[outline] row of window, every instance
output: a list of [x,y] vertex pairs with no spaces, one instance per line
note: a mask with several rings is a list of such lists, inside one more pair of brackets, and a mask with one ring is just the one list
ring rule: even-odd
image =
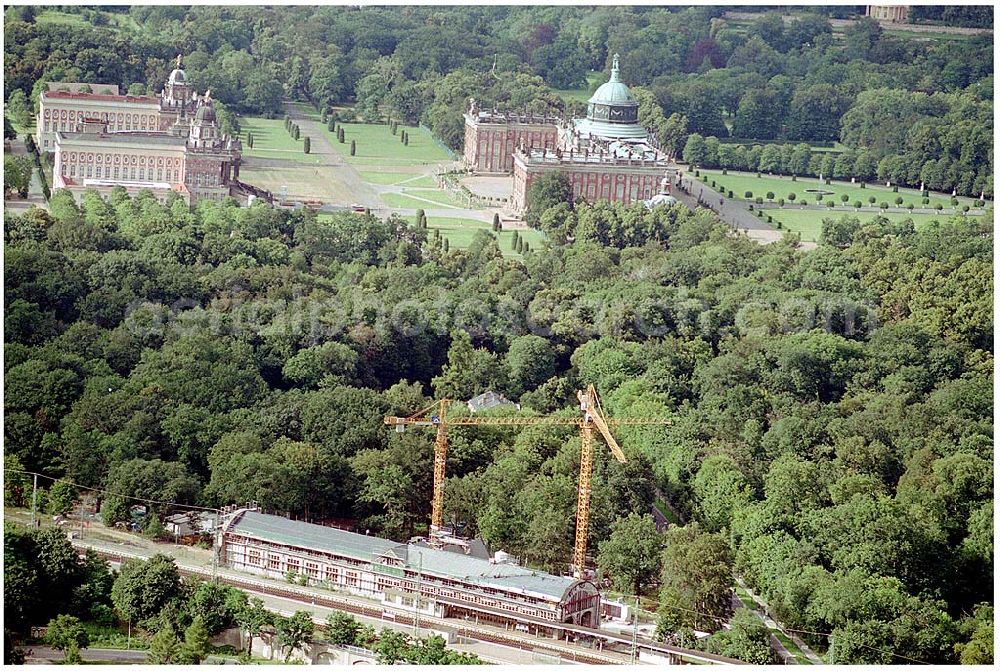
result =
[[[422,592],[455,600],[470,602],[486,607],[556,620],[557,616],[542,600],[524,595],[513,596],[522,603],[511,602],[503,590],[479,585],[475,590],[502,597],[495,598],[469,591],[469,586],[461,582],[445,578],[440,579],[423,576]],[[282,553],[269,553],[265,550],[252,547],[247,549],[247,565],[263,567],[263,557],[267,558],[269,571],[303,573],[317,580],[324,579],[338,584],[341,571],[345,576],[345,585],[357,588],[359,583],[358,572],[342,569],[325,564],[321,567],[316,563]],[[374,577],[377,591],[383,591],[387,588],[402,589],[411,592],[416,592],[415,576],[407,575],[407,579],[399,580],[379,575]],[[265,547],[266,543],[255,542],[254,546]]]
[[158,115],[139,114],[106,112],[85,112],[81,110],[54,110],[46,109],[43,114],[44,119],[58,119],[81,120],[86,117],[100,118],[103,121],[113,122],[114,121],[137,124],[146,124],[158,120]]
[[[651,188],[647,187],[641,191],[638,184],[633,184],[628,188],[624,182],[615,185],[614,198],[619,201],[627,200],[634,201],[641,197],[650,198],[652,194]],[[586,198],[591,201],[598,197],[606,200],[612,198],[612,190],[606,182],[600,189],[600,196],[597,195],[596,185],[593,183],[587,184],[586,194]],[[583,195],[583,191],[579,183],[574,182],[573,187],[574,197],[579,198]]]
[[[69,164],[63,163],[61,167],[61,174],[65,177],[74,178],[78,177],[83,178],[135,180],[142,181],[147,180],[147,172],[145,168],[128,167],[122,168],[118,166],[111,167],[107,165],[101,166]],[[152,168],[148,170],[148,180],[165,181],[179,183],[179,171],[158,169],[154,172]]]
[[[129,131],[145,131],[158,130],[158,126],[152,120],[148,122],[138,123],[127,122],[123,123],[108,122],[108,130],[112,132]],[[45,121],[44,126],[45,132],[79,132],[82,128],[82,120],[61,121],[55,122]]]
[[148,164],[151,168],[155,164],[159,166],[172,165],[176,167],[180,166],[181,159],[179,157],[169,158],[145,156],[113,154],[107,153],[103,154],[99,153],[67,151],[62,154],[62,160],[71,162],[110,163],[120,163],[144,166]]

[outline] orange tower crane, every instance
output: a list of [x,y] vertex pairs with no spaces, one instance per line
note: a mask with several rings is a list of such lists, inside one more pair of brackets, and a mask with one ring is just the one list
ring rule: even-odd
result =
[[581,456],[576,528],[573,562],[575,574],[582,577],[585,564],[588,533],[593,461],[593,433],[595,429],[600,433],[619,462],[626,463],[626,456],[611,433],[610,426],[645,425],[670,425],[670,419],[642,418],[605,418],[599,398],[593,384],[586,389],[577,393],[581,412],[579,417],[546,416],[466,417],[448,417],[447,412],[451,399],[441,399],[430,406],[407,417],[388,416],[383,419],[386,425],[394,426],[397,432],[402,432],[409,426],[436,427],[431,525],[431,536],[438,535],[443,527],[444,489],[448,443],[447,432],[449,426],[489,425],[494,426],[579,426],[581,431]]

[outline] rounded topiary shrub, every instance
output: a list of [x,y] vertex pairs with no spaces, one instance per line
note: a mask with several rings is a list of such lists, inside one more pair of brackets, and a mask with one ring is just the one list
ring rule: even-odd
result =
[[881,209],[888,209],[890,203],[882,201],[880,204]]
[[782,222],[778,221],[777,223],[776,221],[776,228],[780,230],[781,228],[782,230],[783,226]]
[[696,178],[700,176],[700,170],[695,170],[695,176]]
[[953,197],[950,202],[952,206],[957,206],[959,203],[958,199]]
[[783,207],[785,203],[785,202],[784,198],[779,198],[777,202],[778,202],[779,207]]
[[775,196],[774,192],[773,192],[770,191],[766,193],[766,198],[769,200],[773,200]]
[[915,205],[911,202],[909,203],[907,203],[906,207],[907,209],[912,211],[914,209]]
[[943,209],[943,205],[941,203],[937,203],[935,206],[935,209],[939,211]]
[[855,201],[853,205],[856,209],[862,207],[862,202],[860,201]]
[[962,208],[962,212],[965,213],[966,213],[970,210],[970,206],[968,205],[964,205]]
[[772,216],[768,215],[767,218],[767,222],[769,223],[773,223],[773,219]]
[[727,175],[727,169],[722,169],[722,175]]
[[750,190],[746,191],[745,190],[744,197],[748,199],[749,199],[753,197],[753,195],[752,191],[748,191]]
[[759,196],[758,195],[755,199],[755,202],[758,204],[762,204],[763,202],[763,198]]
[[791,177],[791,181],[797,181],[797,177],[796,175],[792,175]]
[[892,188],[892,190],[894,193],[898,193],[898,185],[894,185]]
[[924,197],[921,202],[922,202],[923,205],[925,205],[929,204],[930,200],[928,197]]
[[830,208],[834,207],[835,204],[833,200],[829,200],[827,201],[826,202],[826,206]]
[[864,189],[866,188],[866,184],[863,182],[861,182],[859,186],[860,189]]
[[729,198],[733,198],[733,191],[731,190],[730,189],[727,193]]

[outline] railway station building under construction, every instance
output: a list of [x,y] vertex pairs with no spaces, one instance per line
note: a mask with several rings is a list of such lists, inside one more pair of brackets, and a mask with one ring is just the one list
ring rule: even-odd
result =
[[234,569],[278,579],[294,574],[312,584],[380,600],[386,606],[412,609],[436,617],[474,617],[481,622],[513,627],[530,620],[538,634],[559,637],[559,627],[548,629],[538,621],[594,627],[600,626],[600,593],[591,581],[548,574],[513,564],[466,554],[461,545],[446,550],[417,542],[404,543],[260,513],[251,509],[239,509],[224,517],[219,560]]

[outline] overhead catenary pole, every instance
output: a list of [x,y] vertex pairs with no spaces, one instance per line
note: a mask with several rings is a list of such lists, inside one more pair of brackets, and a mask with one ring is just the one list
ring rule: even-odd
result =
[[419,620],[421,601],[422,579],[422,552],[418,552],[418,565],[416,587],[416,591],[415,610],[413,622],[413,634],[414,638],[419,638]]
[[640,603],[638,594],[635,598],[635,605],[633,631],[630,659],[630,664],[635,664],[637,659],[638,628],[639,624]]
[[31,526],[33,530],[36,526],[36,512],[37,490],[38,475],[35,472],[33,479],[32,506],[31,504]]

